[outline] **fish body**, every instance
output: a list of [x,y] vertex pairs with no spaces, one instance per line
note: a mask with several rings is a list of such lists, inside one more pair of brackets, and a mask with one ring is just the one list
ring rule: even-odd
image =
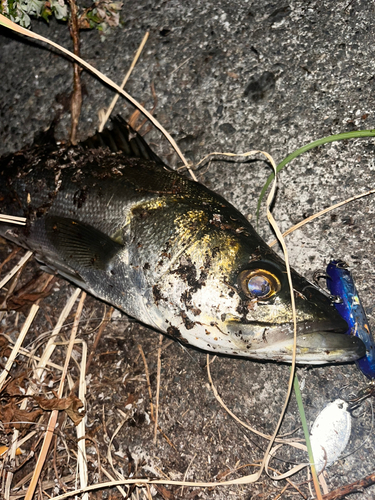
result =
[[[52,142],[32,146],[0,161],[0,212],[27,217],[27,225],[22,227],[4,223],[0,225],[0,234],[18,244],[33,251],[37,259],[77,285],[135,318],[183,342],[209,351],[264,360],[292,361],[293,329],[289,289],[284,262],[262,240],[245,217],[221,196],[170,169],[151,151],[141,137],[122,121],[118,121],[113,131],[96,136],[83,146],[72,147],[58,146]],[[312,364],[352,361],[364,355],[364,346],[359,338],[346,336],[347,325],[329,300],[315,286],[293,271],[292,275],[296,298],[298,328],[297,362]]]
[[331,294],[340,298],[340,302],[335,303],[336,309],[348,324],[347,334],[360,338],[363,342],[366,348],[366,355],[356,361],[358,367],[367,378],[375,379],[375,344],[362,303],[360,299],[351,273],[347,264],[341,260],[333,260],[328,264],[326,272],[328,276],[327,281],[327,286]]

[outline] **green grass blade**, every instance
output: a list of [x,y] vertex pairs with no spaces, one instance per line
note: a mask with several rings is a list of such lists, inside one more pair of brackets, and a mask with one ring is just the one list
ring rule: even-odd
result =
[[[295,158],[304,153],[314,148],[331,142],[344,140],[356,138],[369,137],[375,137],[375,129],[369,130],[347,132],[325,137],[317,140],[302,147],[296,150],[285,158],[282,162],[278,164],[277,169],[277,173],[286,165]],[[259,216],[261,203],[264,196],[266,192],[268,187],[274,178],[274,172],[268,178],[260,194],[257,206],[256,217],[258,222]]]
[[[300,415],[306,443],[313,479],[315,489],[319,488],[319,484],[315,467],[313,454],[310,441],[310,437],[306,419],[305,414],[303,403],[298,380],[296,373],[294,379],[294,389],[296,397],[298,407]],[[317,497],[321,497],[321,493],[319,489],[319,494],[316,490]]]

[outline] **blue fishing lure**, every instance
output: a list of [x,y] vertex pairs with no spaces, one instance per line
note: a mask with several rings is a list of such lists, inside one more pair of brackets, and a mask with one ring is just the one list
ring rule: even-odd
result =
[[366,356],[356,361],[358,367],[367,378],[371,379],[375,379],[375,342],[370,330],[366,315],[347,264],[340,260],[332,260],[328,265],[326,270],[327,278],[327,287],[331,294],[340,298],[340,302],[335,303],[335,306],[340,315],[345,319],[349,326],[347,334],[359,337],[365,345],[366,349]]

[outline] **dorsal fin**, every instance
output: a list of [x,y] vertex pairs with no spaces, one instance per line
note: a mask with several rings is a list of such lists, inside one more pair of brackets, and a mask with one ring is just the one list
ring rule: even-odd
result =
[[106,128],[100,133],[98,132],[93,136],[80,143],[83,147],[88,148],[108,147],[113,152],[122,151],[124,155],[128,157],[139,158],[155,161],[156,163],[163,164],[162,160],[155,154],[140,134],[133,129],[120,115],[111,120],[112,124],[112,128]]

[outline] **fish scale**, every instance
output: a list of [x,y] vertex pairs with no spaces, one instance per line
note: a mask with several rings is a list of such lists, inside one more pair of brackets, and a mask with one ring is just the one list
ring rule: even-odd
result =
[[[116,119],[113,128],[76,147],[58,146],[48,139],[0,160],[0,212],[27,217],[26,227],[16,227],[6,223],[0,224],[0,234],[12,241],[35,252],[37,259],[87,291],[120,309],[127,314],[184,342],[209,351],[264,360],[291,362],[293,349],[293,321],[285,263],[260,237],[245,217],[220,195],[170,169],[152,151],[141,137],[122,120]],[[297,362],[311,364],[354,361],[365,353],[361,339],[346,336],[347,324],[336,311],[332,302],[311,283],[292,270],[297,316]]]

